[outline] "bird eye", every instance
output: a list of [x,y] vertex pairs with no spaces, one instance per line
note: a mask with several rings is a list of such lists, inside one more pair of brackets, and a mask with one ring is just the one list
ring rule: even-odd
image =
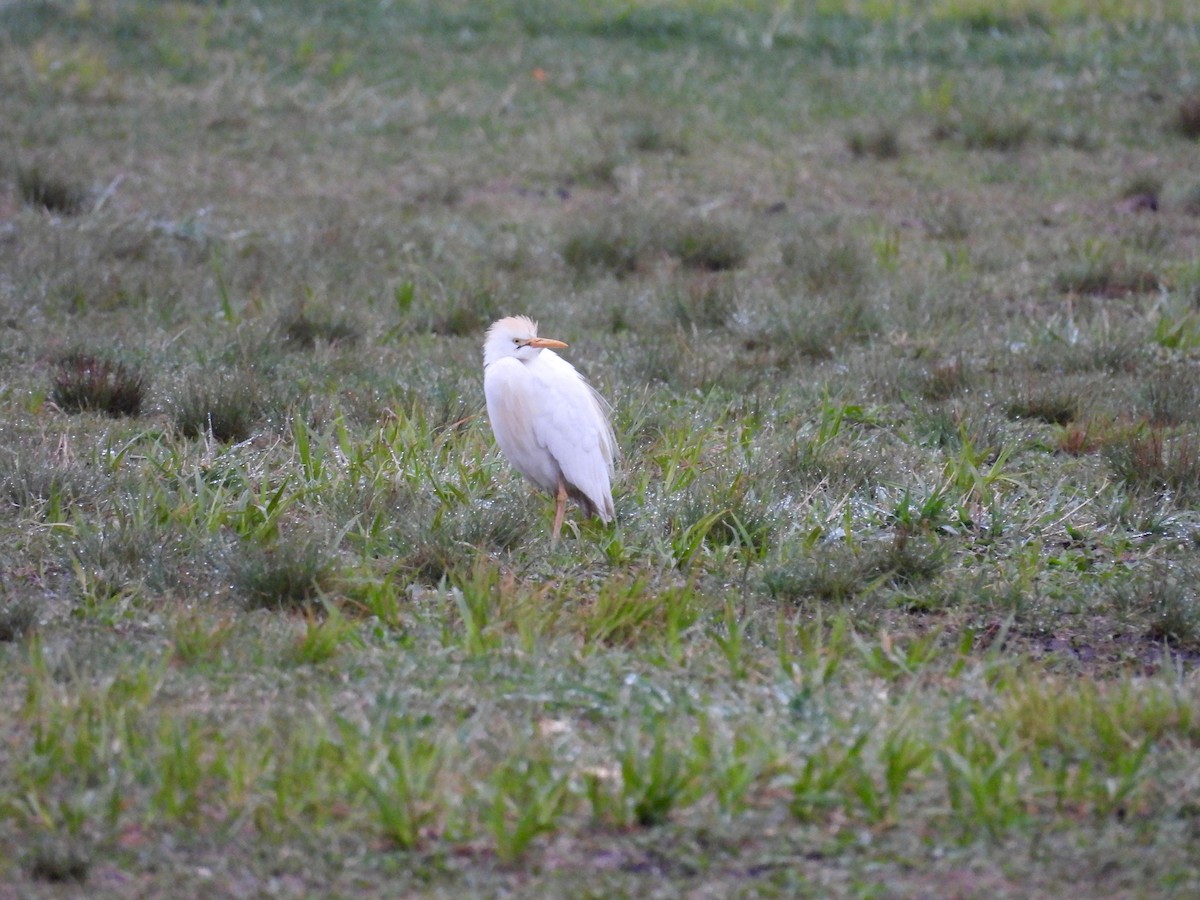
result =
[[520,344],[520,340],[519,338],[515,338],[514,337],[513,342],[516,346]]

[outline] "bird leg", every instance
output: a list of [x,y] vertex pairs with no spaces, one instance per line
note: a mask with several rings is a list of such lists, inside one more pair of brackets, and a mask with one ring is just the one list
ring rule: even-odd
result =
[[558,541],[564,518],[566,509],[567,493],[565,483],[560,475],[558,479],[556,495],[555,494],[556,506],[552,532],[552,547],[556,545]]

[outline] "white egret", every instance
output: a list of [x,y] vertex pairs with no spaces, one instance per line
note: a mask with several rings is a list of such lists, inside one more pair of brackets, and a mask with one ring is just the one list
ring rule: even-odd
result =
[[615,516],[610,485],[617,448],[609,417],[610,406],[571,365],[553,350],[568,347],[567,343],[537,336],[537,323],[524,315],[499,319],[488,328],[483,347],[485,372],[484,383],[488,415],[497,442],[510,463],[533,484],[555,496],[556,508],[551,542],[558,542],[568,498],[573,499],[587,515],[597,515],[606,523]]

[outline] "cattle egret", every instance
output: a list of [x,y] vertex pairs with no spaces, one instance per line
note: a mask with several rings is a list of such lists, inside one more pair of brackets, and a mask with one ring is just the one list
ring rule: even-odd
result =
[[588,515],[597,515],[606,523],[615,516],[610,484],[617,447],[608,415],[610,406],[569,363],[553,351],[568,344],[537,336],[537,323],[524,315],[499,319],[488,329],[483,347],[485,372],[484,383],[488,415],[497,442],[510,463],[534,485],[555,496],[556,508],[551,541],[557,543],[569,497]]

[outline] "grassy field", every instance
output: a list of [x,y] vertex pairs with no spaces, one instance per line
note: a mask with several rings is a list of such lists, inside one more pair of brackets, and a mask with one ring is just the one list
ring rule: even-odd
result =
[[[1200,21],[1189,2],[762,2],[197,2],[5,0],[0,14],[0,897],[516,896],[1181,897],[1200,893],[1200,80]],[[552,500],[533,492],[497,454],[483,410],[480,343],[490,320],[529,313],[613,404],[620,447],[615,526],[572,518],[551,549]]]

